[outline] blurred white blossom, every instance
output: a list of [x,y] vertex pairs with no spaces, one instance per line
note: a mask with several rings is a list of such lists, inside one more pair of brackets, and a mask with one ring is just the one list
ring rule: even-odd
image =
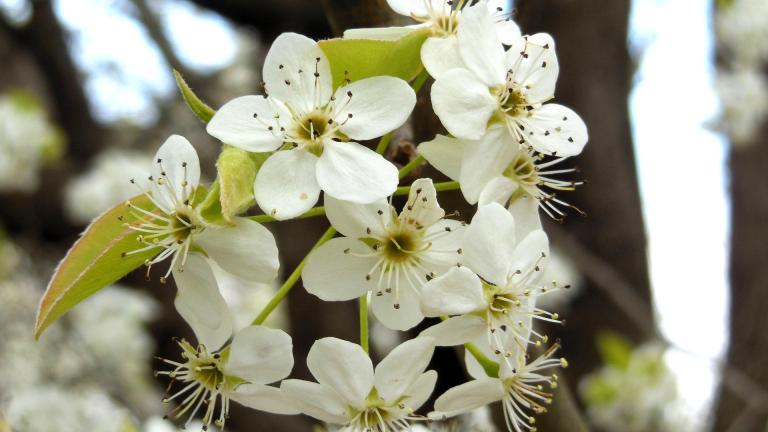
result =
[[722,105],[722,117],[720,128],[727,132],[733,145],[742,146],[750,142],[751,138],[757,134],[768,112],[768,83],[761,69],[742,67],[736,70],[722,70],[718,72],[716,85]]
[[580,393],[588,408],[587,412],[591,421],[602,430],[610,432],[636,432],[669,431],[682,432],[691,430],[691,426],[684,416],[682,403],[678,396],[676,380],[664,361],[665,348],[655,344],[643,345],[633,350],[625,341],[617,336],[602,337],[599,343],[605,364],[602,369],[586,377],[580,385]]
[[0,272],[0,347],[0,409],[13,432],[73,431],[77,430],[100,431],[123,431],[138,417],[160,410],[160,397],[151,380],[150,363],[153,346],[144,326],[155,316],[157,305],[148,295],[114,285],[85,302],[86,306],[73,311],[66,323],[52,327],[37,342],[34,337],[33,323],[43,284],[29,267],[23,253],[9,242],[0,240],[0,259],[7,268]]
[[35,97],[24,92],[16,91],[0,96],[0,159],[0,191],[10,191],[31,192],[37,188],[39,181],[38,175],[41,167],[46,162],[56,158],[61,152],[63,141],[62,135],[48,120],[46,113]]
[[727,47],[736,62],[741,64],[758,65],[768,61],[768,2],[761,0],[731,0],[723,6],[719,7],[715,17],[715,26],[721,43]]
[[130,183],[130,178],[144,178],[148,176],[151,163],[151,155],[135,151],[114,148],[110,148],[97,156],[92,163],[88,170],[68,183],[65,190],[65,209],[69,218],[74,222],[86,224],[99,215],[113,206],[141,192],[136,186]]
[[14,432],[77,431],[102,432],[123,432],[132,425],[133,420],[130,412],[116,403],[107,395],[95,389],[90,389],[83,391],[73,391],[69,389],[53,385],[49,386],[24,388],[16,391],[6,411],[7,420]]

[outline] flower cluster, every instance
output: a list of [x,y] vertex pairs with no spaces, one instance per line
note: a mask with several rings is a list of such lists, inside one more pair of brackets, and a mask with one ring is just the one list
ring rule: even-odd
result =
[[[175,417],[202,417],[203,427],[224,427],[232,402],[276,414],[304,414],[351,432],[385,432],[409,429],[411,423],[457,416],[496,401],[502,402],[509,431],[535,430],[533,414],[545,412],[558,378],[550,369],[567,365],[538,324],[561,322],[559,314],[541,309],[538,299],[569,286],[543,278],[550,259],[549,240],[539,221],[539,209],[558,221],[573,207],[554,193],[573,189],[582,182],[559,178],[575,170],[555,166],[580,153],[587,141],[586,125],[573,110],[552,102],[559,69],[553,39],[547,34],[524,35],[496,1],[388,0],[393,9],[420,22],[412,27],[348,30],[342,43],[367,38],[368,48],[381,41],[393,44],[416,31],[425,36],[419,52],[424,68],[420,77],[377,74],[361,77],[344,70],[343,78],[323,44],[290,32],[276,38],[263,64],[264,94],[236,97],[205,118],[208,133],[226,145],[217,165],[219,177],[210,188],[200,185],[200,163],[193,147],[183,136],[170,136],[152,160],[150,177],[132,180],[144,193],[126,202],[131,216],[124,229],[133,231],[140,247],[122,252],[123,257],[146,256],[147,272],[162,261],[170,264],[161,281],[173,276],[178,290],[174,306],[191,327],[197,341],[178,340],[181,359],[164,359],[165,369],[156,372],[176,384],[166,398]],[[326,337],[315,342],[305,362],[317,382],[288,379],[294,362],[290,335],[262,325],[300,277],[307,291],[325,301],[360,300],[361,343]],[[269,283],[277,276],[279,261],[275,238],[261,223],[324,215],[332,225],[249,327],[237,329],[211,265],[251,282]],[[427,73],[432,76],[431,99],[434,112],[452,136],[439,136],[418,146],[419,158],[400,169],[382,156],[393,131],[408,121]],[[438,373],[427,369],[436,346],[465,345],[469,381],[438,397],[432,413],[417,414],[434,390]],[[368,352],[368,306],[380,324],[396,331],[410,330],[429,317],[441,317],[415,338],[393,348],[375,368]],[[479,206],[469,222],[440,207],[439,191],[461,189],[467,202]],[[399,181],[424,159],[454,181],[439,183],[425,177],[398,188]],[[255,203],[263,215],[242,216]],[[186,89],[182,87],[189,104],[203,110]],[[382,138],[375,152],[363,141]],[[233,193],[245,198],[229,206]],[[323,192],[324,207],[314,207]]]

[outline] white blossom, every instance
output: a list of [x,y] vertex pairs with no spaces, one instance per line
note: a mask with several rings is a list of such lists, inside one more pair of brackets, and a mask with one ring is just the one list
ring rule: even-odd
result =
[[403,330],[413,327],[423,319],[419,304],[420,291],[428,279],[441,273],[459,261],[460,245],[463,227],[460,222],[443,218],[446,212],[438,205],[436,192],[431,179],[419,179],[412,184],[407,203],[399,215],[385,199],[366,205],[357,204],[326,197],[326,213],[331,224],[346,237],[332,239],[310,254],[302,275],[307,291],[326,301],[341,301],[356,298],[369,291],[373,293],[371,306],[376,317],[389,328]]
[[459,52],[466,68],[454,68],[439,77],[431,89],[432,105],[441,122],[452,135],[466,139],[481,139],[490,125],[503,125],[508,133],[521,147],[529,147],[540,153],[553,155],[570,156],[580,153],[588,138],[586,127],[580,117],[571,108],[548,102],[553,98],[559,67],[552,37],[543,33],[518,38],[506,52],[493,27],[493,19],[487,15],[485,2],[481,0],[478,4],[465,9],[458,33]]
[[451,179],[459,182],[463,195],[469,203],[482,205],[492,202],[497,202],[504,205],[512,198],[533,197],[547,214],[554,219],[561,220],[566,216],[561,207],[570,208],[583,215],[581,210],[558,197],[555,192],[574,190],[578,186],[582,185],[584,181],[564,180],[559,176],[576,172],[576,168],[563,168],[559,165],[568,158],[562,157],[546,157],[528,148],[520,147],[502,126],[494,126],[480,140],[464,140],[438,135],[432,140],[418,145],[419,152],[435,167]]
[[536,298],[559,288],[556,284],[546,283],[540,280],[546,265],[549,249],[547,235],[537,226],[516,226],[514,217],[496,202],[479,208],[464,236],[461,267],[456,267],[427,283],[422,292],[422,309],[425,315],[435,317],[448,315],[453,316],[421,333],[435,338],[438,345],[454,345],[484,340],[496,355],[508,358],[515,352],[524,351],[530,342],[530,334],[536,335],[539,340],[536,344],[547,341],[547,337],[532,330],[532,319],[558,322],[558,315],[541,310],[536,305]]
[[420,419],[413,414],[431,395],[437,379],[437,373],[432,370],[425,372],[434,351],[434,344],[432,338],[417,338],[406,342],[397,347],[374,368],[371,359],[359,345],[334,338],[323,338],[314,343],[307,357],[307,366],[318,383],[293,379],[283,381],[281,388],[300,411],[321,421],[344,426],[342,430],[346,432],[383,432],[409,430],[409,420]]
[[498,377],[491,377],[472,368],[468,368],[474,379],[449,390],[438,398],[435,403],[435,411],[430,413],[429,418],[442,419],[457,415],[500,400],[502,404],[507,428],[509,432],[535,431],[535,419],[532,415],[546,412],[546,405],[551,403],[552,394],[544,389],[543,384],[548,384],[552,389],[557,386],[558,377],[554,374],[548,375],[543,372],[553,367],[567,367],[567,362],[561,358],[557,359],[551,358],[559,347],[557,343],[536,359],[528,363],[522,350],[513,355],[514,361],[512,368],[505,363],[500,364]]
[[204,427],[213,424],[222,428],[229,414],[231,400],[254,409],[280,414],[293,414],[298,413],[283,396],[279,388],[267,385],[287,377],[293,366],[292,344],[290,336],[281,330],[272,329],[262,326],[249,326],[233,334],[233,319],[227,306],[219,291],[214,275],[201,256],[195,253],[189,256],[190,265],[186,271],[175,276],[179,289],[175,302],[176,309],[191,327],[197,339],[197,347],[184,339],[177,342],[182,351],[182,361],[163,359],[172,369],[156,372],[179,383],[180,389],[164,399],[164,403],[178,401],[180,405],[171,412],[178,418],[188,414],[187,425],[202,408]]
[[768,114],[768,83],[763,72],[763,66],[756,69],[745,67],[740,67],[735,70],[718,70],[717,75],[716,86],[722,105],[722,120],[718,123],[719,128],[727,132],[732,144],[738,148],[743,147],[754,141]]
[[149,250],[159,250],[154,258],[147,260],[148,274],[152,266],[171,257],[171,264],[162,281],[172,272],[176,278],[185,270],[190,249],[194,244],[202,248],[207,256],[229,272],[252,281],[270,281],[276,276],[279,265],[278,254],[274,236],[263,226],[246,218],[235,218],[235,225],[230,227],[207,227],[194,206],[194,201],[200,177],[200,169],[198,156],[191,144],[182,136],[172,135],[159,149],[153,162],[149,190],[146,194],[156,208],[156,213],[132,204],[129,200],[128,205],[137,217],[144,220],[128,227],[139,233],[137,239],[146,246],[136,250],[124,252],[125,256]]
[[[430,30],[430,35],[421,46],[421,59],[426,69],[432,77],[437,78],[452,68],[464,66],[459,53],[457,31],[461,24],[464,9],[471,2],[463,0],[387,0],[388,4],[396,13],[413,19],[420,24],[404,27],[351,29],[344,32],[344,38],[352,38],[390,40],[397,39],[413,31],[426,28]],[[506,10],[507,2],[500,0],[490,0],[486,4],[488,14],[491,18],[500,41],[507,45],[512,45],[521,35],[519,28]]]
[[294,33],[284,33],[275,40],[265,60],[263,75],[268,96],[245,96],[234,99],[223,106],[209,122],[207,129],[210,134],[228,144],[253,152],[269,152],[281,149],[269,157],[258,172],[254,187],[256,201],[266,213],[278,219],[289,219],[308,211],[317,201],[321,190],[336,198],[361,203],[369,203],[393,193],[398,183],[397,168],[377,153],[351,140],[364,140],[376,138],[401,126],[411,113],[416,101],[415,93],[405,81],[394,77],[380,76],[344,84],[334,92],[330,66],[327,58],[315,41]]

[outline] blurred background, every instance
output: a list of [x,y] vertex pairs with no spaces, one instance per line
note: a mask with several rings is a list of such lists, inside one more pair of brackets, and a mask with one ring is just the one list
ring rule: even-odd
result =
[[[574,108],[586,121],[592,137],[583,154],[573,161],[589,183],[566,198],[590,214],[546,226],[556,253],[550,276],[575,287],[547,305],[568,320],[565,326],[542,328],[552,338],[561,337],[569,364],[552,410],[538,420],[541,431],[768,431],[768,174],[768,3],[764,0],[516,0],[513,15],[525,33],[548,32],[555,36],[561,68],[556,99]],[[152,154],[170,133],[184,134],[197,148],[208,180],[215,176],[214,163],[219,147],[184,105],[175,88],[170,68],[177,68],[202,98],[215,108],[235,96],[260,92],[260,66],[271,41],[281,32],[294,31],[316,38],[334,37],[345,28],[387,25],[397,21],[383,0],[0,0],[0,389],[0,432],[75,431],[174,431],[177,427],[161,418],[170,409],[160,403],[166,382],[152,377],[157,357],[178,358],[172,337],[191,335],[173,307],[174,286],[145,281],[141,270],[94,296],[34,342],[32,328],[37,303],[56,263],[92,218],[136,192],[127,179],[147,173]],[[309,378],[303,361],[312,342],[324,335],[357,340],[356,306],[353,302],[325,304],[297,288],[268,324],[285,328],[294,338],[297,377]],[[324,219],[270,224],[278,239],[284,272],[290,272],[326,227]],[[412,121],[398,132],[389,155],[405,164],[415,145],[442,131],[424,91]],[[272,295],[276,287],[248,284],[217,270],[226,297],[242,326],[249,322]],[[262,414],[237,407],[226,427],[233,431],[309,431],[316,427],[309,419]],[[440,348],[432,365],[442,375],[436,394],[466,379],[455,351]],[[490,409],[445,425],[425,425],[433,430],[491,431],[498,413]],[[404,336],[374,326],[374,356],[380,358]],[[470,214],[457,194],[448,193],[444,207]],[[415,175],[440,176],[430,169]]]

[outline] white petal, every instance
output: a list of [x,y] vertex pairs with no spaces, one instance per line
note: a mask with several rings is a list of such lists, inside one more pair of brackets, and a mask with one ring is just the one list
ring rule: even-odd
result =
[[321,107],[329,101],[332,94],[332,79],[330,65],[325,55],[316,42],[304,36],[294,33],[282,33],[273,43],[265,59],[263,70],[263,77],[267,91],[270,96],[288,104],[294,111],[306,112],[314,108],[316,103]]
[[478,139],[485,133],[489,119],[497,107],[497,101],[491,94],[488,87],[480,81],[469,71],[465,69],[454,69],[447,72],[432,85],[431,98],[434,111],[448,131],[456,137],[468,139]]
[[343,424],[348,421],[346,404],[334,391],[319,384],[302,380],[290,379],[282,382],[281,387],[282,392],[292,403],[296,408],[305,414],[324,422],[339,424]]
[[277,133],[280,127],[274,116],[284,111],[279,108],[280,102],[271,102],[264,96],[249,95],[236,98],[228,102],[217,111],[206,127],[207,132],[224,143],[252,152],[266,152],[276,150],[282,143],[282,137]]
[[423,1],[417,0],[387,0],[387,2],[392,9],[397,13],[404,16],[410,17],[411,15],[422,16],[426,14],[426,9]]
[[420,28],[424,28],[422,24],[415,26],[392,27],[376,28],[363,28],[349,29],[344,31],[343,36],[344,39],[356,39],[377,40],[394,41],[403,37]]
[[377,257],[359,257],[352,254],[372,254],[371,248],[355,238],[333,238],[315,250],[311,252],[302,273],[302,278],[305,289],[310,293],[325,301],[345,301],[359,297],[368,290],[373,289],[376,278],[373,274],[369,281],[366,276],[377,261]]
[[307,360],[307,365],[310,371],[320,384],[335,390],[346,402],[357,408],[363,408],[366,399],[374,385],[374,372],[372,363],[369,357],[359,345],[336,338],[326,337],[315,342],[308,353]]
[[414,221],[419,225],[423,227],[428,227],[436,223],[445,216],[445,212],[440,206],[437,200],[437,193],[431,179],[427,178],[421,178],[414,181],[411,186],[408,199],[400,215],[400,219],[407,222]]
[[482,206],[493,202],[505,205],[518,188],[518,184],[509,178],[504,176],[497,176],[489,181],[482,190],[478,199],[478,205]]
[[468,202],[472,204],[477,203],[481,192],[492,179],[501,175],[514,159],[516,154],[520,151],[520,147],[509,135],[503,127],[493,127],[480,140],[469,143],[465,146],[465,151],[460,174],[460,184],[462,192]]
[[513,280],[518,280],[530,271],[534,271],[534,278],[528,279],[529,283],[535,283],[541,276],[544,272],[549,254],[549,245],[547,235],[541,230],[536,230],[529,233],[516,247],[511,257],[509,270],[511,274],[519,270],[523,275],[514,275]]
[[403,343],[391,351],[375,368],[375,386],[380,397],[385,401],[392,403],[397,402],[422,374],[428,365],[433,355],[435,345],[433,338],[419,337]]
[[403,79],[387,76],[377,76],[353,82],[338,89],[335,94],[336,105],[338,109],[333,115],[334,120],[341,124],[340,128],[342,132],[352,139],[361,140],[367,140],[379,137],[401,126],[409,117],[416,103],[416,96],[414,91]]
[[376,234],[383,233],[390,221],[392,210],[387,200],[383,198],[370,204],[360,204],[336,199],[329,195],[325,195],[324,199],[326,215],[332,226],[339,232],[345,236],[352,238],[359,238],[370,237],[371,233]]
[[487,325],[484,319],[474,315],[461,315],[463,316],[452,317],[421,332],[420,336],[428,336],[434,338],[437,346],[450,346],[461,345],[467,342],[475,340],[484,336],[486,332]]
[[226,271],[249,281],[264,282],[270,282],[276,277],[279,266],[278,250],[275,239],[271,232],[259,223],[246,218],[235,218],[235,226],[220,229],[209,227],[194,239],[205,251],[207,255]]
[[425,316],[434,317],[446,315],[460,315],[484,309],[487,305],[483,293],[482,281],[476,276],[474,272],[464,267],[453,267],[447,273],[428,282],[422,290],[421,301],[422,310]]
[[415,411],[423,405],[430,397],[435,387],[438,376],[437,371],[431,370],[420,375],[416,381],[405,391],[404,395],[406,398],[403,402],[407,407]]
[[505,282],[511,259],[515,246],[515,228],[514,219],[505,208],[495,202],[479,208],[465,234],[465,242],[462,255],[464,264],[484,279],[499,286]]
[[531,232],[535,230],[541,230],[542,228],[539,211],[539,201],[527,195],[520,195],[515,201],[511,203],[508,209],[513,216],[515,221],[516,238],[520,239],[525,238]]
[[506,73],[504,48],[496,32],[494,18],[489,14],[486,6],[482,2],[473,6],[464,8],[461,14],[457,33],[459,49],[462,60],[468,69],[473,72],[478,79],[489,87],[499,86],[505,83]]
[[231,344],[230,354],[225,367],[225,374],[243,378],[253,384],[267,384],[283,379],[290,374],[294,363],[291,337],[282,330],[272,329],[262,326],[248,326],[236,333]]
[[521,38],[521,31],[518,25],[510,18],[501,18],[497,17],[495,29],[499,40],[505,45],[512,45]]
[[154,158],[151,172],[153,180],[151,190],[154,199],[166,213],[170,214],[178,208],[183,206],[185,201],[193,194],[199,183],[200,175],[199,158],[194,148],[187,139],[179,135],[171,135],[158,150]]
[[429,417],[436,420],[461,414],[494,402],[502,400],[506,396],[506,391],[501,380],[493,378],[488,378],[480,380],[474,380],[450,389],[436,400],[435,405],[435,412],[429,414]]
[[328,140],[317,165],[317,181],[323,191],[338,199],[361,203],[370,203],[390,195],[396,190],[398,182],[398,171],[394,165],[375,152],[355,142],[336,142]]
[[424,66],[431,76],[436,79],[440,77],[449,70],[456,68],[466,68],[459,54],[458,38],[454,35],[450,35],[446,37],[429,37],[423,44],[421,48],[421,58]]
[[293,404],[291,400],[278,388],[274,387],[256,384],[242,384],[236,388],[236,390],[227,395],[237,402],[247,407],[276,414],[289,415],[299,414],[300,412]]
[[467,145],[471,145],[470,141],[448,137],[441,135],[437,135],[433,140],[422,143],[418,146],[418,152],[434,167],[452,180],[458,181],[460,173],[462,161],[462,156]]
[[316,169],[318,158],[305,150],[298,150],[277,151],[266,160],[257,174],[254,189],[255,197],[259,206],[264,212],[278,220],[289,219],[300,215],[312,208],[319,198],[320,188],[316,179]]
[[[419,296],[410,285],[405,278],[401,275],[399,283],[399,298],[394,297],[396,289],[393,288],[391,293],[383,292],[380,296],[375,293],[371,298],[371,307],[374,315],[385,327],[396,330],[405,331],[419,324],[423,319],[423,314],[421,313]],[[395,308],[395,304],[399,304],[399,308]]]
[[[431,241],[432,245],[428,250],[424,252],[422,257],[424,266],[427,270],[440,274],[459,263],[461,257],[459,251],[462,246],[466,229],[465,224],[455,220],[445,219],[436,223],[427,229],[426,236],[435,236]],[[450,228],[450,232],[446,231]]]
[[196,253],[190,253],[183,271],[173,269],[173,274],[178,290],[174,303],[178,312],[191,327],[199,343],[203,345],[210,351],[218,350],[231,337],[233,329],[233,320],[229,309],[220,293],[214,276],[210,267],[204,258]]
[[507,52],[506,66],[514,72],[513,79],[521,88],[525,88],[525,94],[529,104],[537,104],[542,103],[552,98],[555,92],[555,87],[559,72],[559,65],[555,51],[554,41],[550,35],[543,33],[517,39]]
[[569,108],[556,104],[546,104],[541,107],[529,112],[530,116],[519,120],[530,132],[526,137],[528,142],[536,151],[546,154],[551,154],[564,157],[580,154],[588,140],[588,134],[586,126],[580,116]]

